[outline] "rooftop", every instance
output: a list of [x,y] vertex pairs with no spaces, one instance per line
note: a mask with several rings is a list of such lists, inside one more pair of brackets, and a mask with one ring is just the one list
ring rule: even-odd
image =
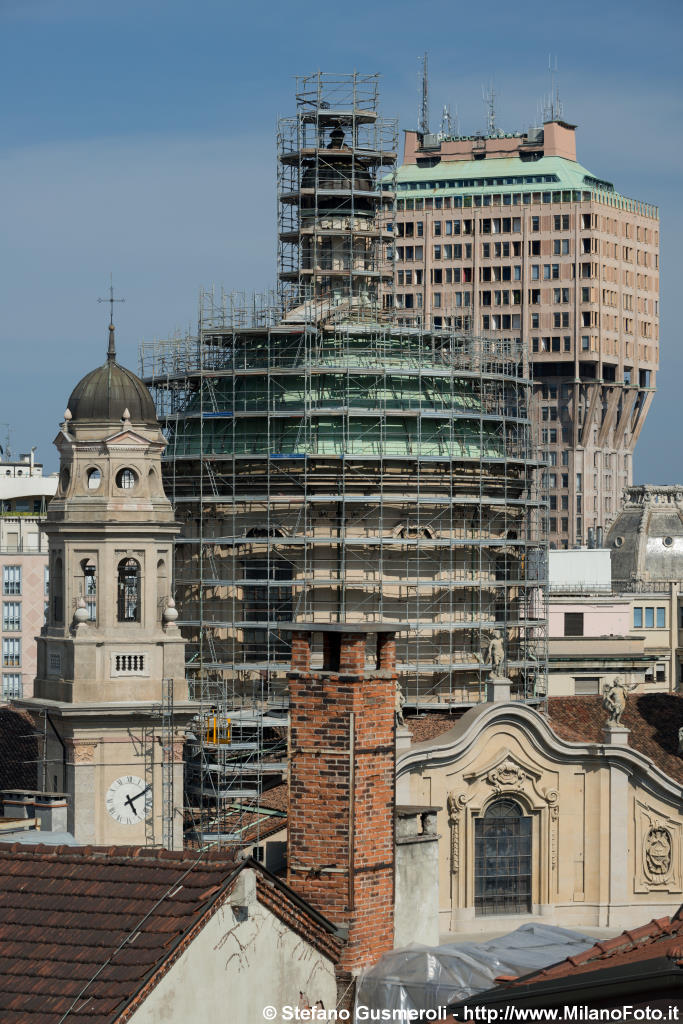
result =
[[4,1024],[57,1024],[72,1009],[93,1024],[108,1024],[118,1019],[123,1010],[155,984],[229,894],[240,871],[248,865],[257,871],[257,899],[287,924],[334,960],[340,946],[332,925],[253,861],[239,863],[223,850],[171,852],[159,849],[127,847],[95,848],[38,846],[31,849],[19,844],[0,844],[0,1018]]
[[556,964],[511,982],[512,987],[525,986],[544,981],[550,981],[573,977],[608,967],[624,966],[655,958],[666,957],[683,967],[683,906],[673,918],[666,917],[651,920],[648,924],[627,930],[615,937],[601,940],[584,952],[575,954]]
[[29,714],[6,705],[0,707],[0,790],[35,790],[37,786],[39,756],[40,752],[37,731]]
[[[658,207],[629,198],[616,191],[613,183],[597,177],[576,161],[553,154],[531,161],[523,159],[519,156],[502,156],[485,160],[439,161],[430,166],[421,166],[411,163],[403,163],[396,171],[396,190],[398,198],[420,195],[450,195],[455,191],[461,191],[471,196],[490,197],[492,193],[551,193],[558,190],[570,193],[565,200],[575,200],[597,198],[652,217],[658,217]],[[490,205],[485,199],[482,205]]]
[[[622,719],[623,725],[630,730],[628,740],[631,747],[648,757],[664,772],[679,783],[683,783],[683,762],[678,753],[678,730],[683,724],[683,697],[674,694],[652,693],[648,694],[629,694],[626,698],[626,707]],[[548,717],[550,725],[560,738],[573,742],[604,743],[603,729],[607,716],[600,696],[548,697]]]
[[[657,767],[679,783],[683,783],[683,760],[678,753],[678,731],[683,725],[683,697],[674,694],[653,693],[649,694],[628,694],[622,720],[625,727],[629,729],[628,745],[651,759]],[[601,744],[605,742],[603,731],[607,716],[600,696],[583,696],[549,697],[547,719],[552,729],[561,739],[577,743]],[[406,724],[413,734],[413,744],[431,740],[451,729],[460,716],[442,712],[429,713],[415,718],[406,717]]]

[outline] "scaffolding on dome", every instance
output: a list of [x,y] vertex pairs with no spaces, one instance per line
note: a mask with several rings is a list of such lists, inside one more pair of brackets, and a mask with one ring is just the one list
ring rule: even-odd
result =
[[[376,112],[376,76],[314,76],[300,80],[297,117],[280,126],[280,291],[253,298],[208,290],[201,294],[197,335],[141,344],[141,375],[152,392],[167,437],[166,488],[183,528],[176,542],[175,594],[188,653],[187,672],[199,709],[196,770],[187,787],[201,810],[200,836],[244,845],[254,833],[262,790],[286,771],[287,679],[291,634],[282,623],[401,622],[396,659],[406,705],[419,713],[436,708],[454,711],[486,699],[492,638],[501,637],[513,699],[544,703],[547,677],[547,553],[543,538],[545,504],[530,417],[532,390],[523,343],[473,335],[452,326],[437,330],[402,325],[384,298],[393,278],[386,254],[389,194],[384,179],[395,156]],[[312,664],[322,665],[321,637]]]

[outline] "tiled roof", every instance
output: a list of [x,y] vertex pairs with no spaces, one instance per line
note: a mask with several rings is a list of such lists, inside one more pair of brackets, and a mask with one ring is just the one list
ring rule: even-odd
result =
[[656,958],[667,958],[683,966],[683,906],[673,918],[666,917],[651,920],[648,924],[624,931],[621,935],[600,941],[586,951],[569,957],[561,962],[509,983],[510,987],[528,986],[568,978],[605,968],[625,966]]
[[419,716],[405,716],[405,721],[413,736],[412,743],[418,743],[432,739],[452,728],[467,708],[452,712],[427,712]]
[[267,808],[286,812],[288,804],[288,784],[284,782],[262,792],[259,801],[260,806]]
[[[663,693],[628,694],[622,722],[629,730],[628,743],[631,748],[647,756],[671,778],[683,784],[683,758],[678,753],[678,731],[683,725],[683,696]],[[600,695],[583,696],[549,697],[547,721],[557,736],[570,742],[600,744],[605,742],[603,732],[607,717]],[[461,715],[444,712],[427,712],[419,717],[406,717],[406,724],[413,734],[413,744],[434,739],[454,726]]]
[[[180,954],[198,929],[228,895],[241,865],[224,851],[172,852],[140,848],[47,848],[0,844],[0,1019],[3,1024],[56,1024],[71,1006],[90,1024],[108,1024],[117,1020],[143,986],[152,985]],[[261,876],[259,899],[281,917],[329,955],[339,945],[325,922],[284,886],[250,862]]]
[[[260,794],[258,803],[245,800],[241,803],[227,804],[225,809],[220,812],[220,832],[225,833],[239,832],[241,846],[246,847],[266,839],[287,827],[288,783],[281,783]],[[185,830],[185,841],[187,846],[197,848],[199,844],[197,833],[197,816],[190,812],[186,815]],[[270,811],[282,812],[271,815]]]
[[6,705],[0,707],[0,790],[9,789],[21,789],[34,790],[38,788],[38,764],[41,752],[36,728],[29,714]]
[[[683,782],[683,760],[678,753],[678,729],[683,726],[683,697],[673,694],[654,693],[650,694],[629,694],[621,723],[631,731],[628,738],[629,746],[647,756],[669,776],[679,782]],[[558,736],[573,742],[604,743],[603,729],[607,716],[600,696],[575,696],[571,697],[549,697],[548,702],[548,718],[551,726]]]

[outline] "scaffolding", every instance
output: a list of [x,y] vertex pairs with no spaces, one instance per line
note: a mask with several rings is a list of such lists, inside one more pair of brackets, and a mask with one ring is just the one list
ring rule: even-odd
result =
[[280,622],[402,621],[409,633],[399,641],[399,669],[408,703],[448,705],[485,699],[484,683],[490,667],[483,654],[493,630],[504,634],[507,670],[521,700],[544,694],[546,561],[542,541],[543,498],[529,415],[531,389],[521,345],[492,338],[382,324],[287,325],[244,327],[244,309],[233,326],[234,304],[207,291],[202,297],[198,337],[142,345],[142,374],[153,392],[169,440],[167,463],[170,493],[184,527],[176,552],[176,589],[188,643],[190,675],[201,668],[217,686],[212,698],[223,697],[226,676],[238,697],[255,705],[283,695],[289,644]]
[[398,121],[379,116],[379,75],[332,75],[320,73],[297,78],[295,117],[281,118],[278,124],[278,271],[280,298],[288,320],[310,321],[328,315],[331,310],[377,310],[382,292],[393,287],[393,266],[387,254],[393,239],[387,214],[395,200],[394,179],[398,145]]
[[[396,150],[396,126],[377,115],[377,76],[317,76],[298,80],[297,116],[279,123],[279,293],[252,298],[210,290],[201,293],[197,334],[141,345],[141,374],[152,392],[167,439],[166,486],[183,529],[176,543],[175,592],[188,653],[187,675],[200,710],[187,788],[203,813],[201,839],[242,843],[248,830],[234,810],[256,808],[263,788],[286,770],[287,683],[292,623],[400,623],[396,659],[405,701],[419,712],[438,707],[456,711],[485,699],[492,639],[501,637],[514,700],[544,702],[547,676],[547,554],[543,540],[542,462],[532,434],[527,354],[521,341],[473,335],[454,321],[438,330],[401,324],[391,309],[391,176]],[[323,664],[320,635],[313,648],[313,667]]]

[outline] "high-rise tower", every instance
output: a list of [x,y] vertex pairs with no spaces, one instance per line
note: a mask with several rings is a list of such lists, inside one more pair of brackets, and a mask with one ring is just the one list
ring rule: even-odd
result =
[[472,329],[503,340],[528,342],[534,385],[534,412],[540,440],[549,453],[548,479],[550,500],[547,526],[552,547],[590,542],[599,529],[608,527],[619,510],[623,488],[631,483],[633,452],[653,396],[659,357],[659,223],[657,207],[620,195],[611,182],[600,179],[576,162],[575,127],[559,119],[520,134],[464,137],[406,132],[403,165],[398,169],[395,256],[396,314],[404,324]]

